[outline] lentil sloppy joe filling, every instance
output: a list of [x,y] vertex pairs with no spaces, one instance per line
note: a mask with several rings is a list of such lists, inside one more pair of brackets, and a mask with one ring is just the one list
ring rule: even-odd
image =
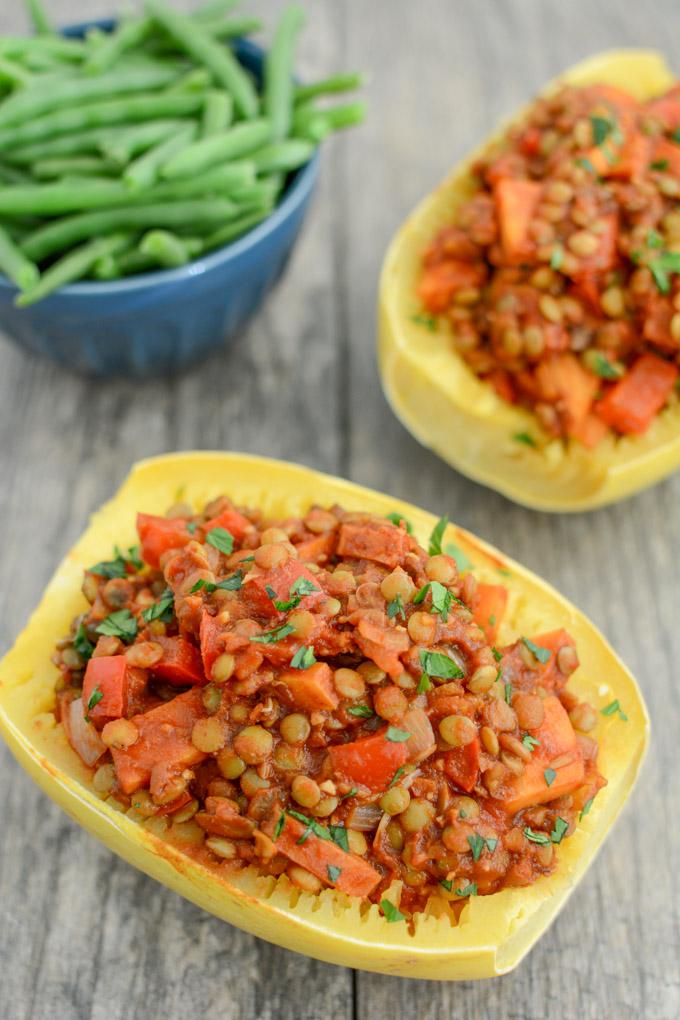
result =
[[456,349],[475,373],[489,382],[503,399],[532,409],[549,436],[572,437],[593,449],[607,434],[642,434],[662,409],[676,398],[680,349],[680,88],[642,104],[622,90],[608,85],[564,88],[536,101],[523,125],[512,128],[496,150],[472,167],[479,189],[458,208],[454,224],[443,227],[426,250],[417,292],[425,310],[450,322]]
[[605,782],[597,770],[596,712],[566,688],[579,663],[574,641],[565,630],[522,637],[503,648],[494,646],[509,594],[503,586],[479,583],[441,548],[445,519],[433,530],[428,553],[417,543],[405,519],[314,507],[303,517],[266,522],[260,513],[218,497],[199,514],[178,504],[164,518],[138,514],[139,546],[89,568],[82,589],[90,605],[58,647],[57,714],[74,749],[93,771],[94,788],[122,811],[220,869],[254,866],[314,894],[327,887],[379,903],[387,920],[402,920],[425,907],[431,897],[457,902],[512,886],[526,886],[556,868],[557,849]]

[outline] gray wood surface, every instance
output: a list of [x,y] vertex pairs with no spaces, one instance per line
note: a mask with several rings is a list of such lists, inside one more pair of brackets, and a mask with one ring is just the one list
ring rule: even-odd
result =
[[[218,1017],[222,1020],[392,1017],[593,1020],[674,1020],[680,1016],[680,842],[677,837],[680,712],[677,677],[680,647],[677,533],[680,475],[622,505],[586,516],[548,517],[518,508],[460,477],[416,444],[392,417],[381,395],[374,360],[375,297],[381,254],[402,217],[463,153],[558,70],[590,52],[621,45],[656,45],[680,68],[678,3],[575,0],[315,0],[299,63],[306,78],[344,66],[370,70],[371,122],[360,131],[327,144],[316,202],[285,279],[239,343],[179,379],[145,385],[85,383],[0,343],[0,515],[3,525],[0,642],[5,649],[23,624],[49,575],[92,511],[118,485],[134,458],[169,450],[197,447],[244,450],[296,460],[372,485],[453,517],[550,579],[598,623],[642,682],[651,712],[655,737],[639,788],[595,865],[549,933],[515,973],[501,980],[456,985],[419,982],[351,972],[271,947],[210,917],[119,861],[66,818],[0,749],[0,1017],[20,1020]],[[107,1],[51,0],[54,18],[63,23],[110,12]],[[19,3],[2,0],[0,33],[25,29]],[[282,4],[259,0],[253,6],[271,16]]]

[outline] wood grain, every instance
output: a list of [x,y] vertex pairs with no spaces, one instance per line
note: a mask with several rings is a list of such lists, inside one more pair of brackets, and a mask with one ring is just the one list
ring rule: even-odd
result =
[[[0,518],[3,524],[0,638],[4,649],[20,629],[54,566],[97,505],[110,494],[138,456],[190,447],[240,449],[298,460],[403,496],[471,528],[551,580],[596,621],[640,679],[653,717],[654,741],[637,793],[593,868],[549,933],[513,976],[475,984],[425,983],[350,972],[276,949],[210,917],[128,867],[78,829],[33,786],[3,747],[0,798],[0,1016],[5,1020],[220,1017],[224,1020],[397,1017],[524,1020],[549,1016],[567,1020],[675,1020],[680,1014],[680,855],[677,833],[680,703],[676,674],[680,651],[677,533],[680,475],[612,510],[560,518],[530,513],[460,477],[415,443],[392,417],[381,394],[374,361],[375,294],[382,252],[403,216],[461,155],[553,74],[589,52],[620,45],[657,45],[680,68],[676,2],[564,0],[378,0],[316,0],[298,63],[305,78],[348,65],[370,71],[370,125],[326,145],[320,193],[284,280],[239,343],[181,378],[144,385],[87,383],[27,357],[4,342],[0,347]],[[84,17],[83,5],[71,0],[52,0],[49,7],[60,24]],[[9,3],[0,9],[0,32],[24,31],[23,15]],[[283,5],[277,0],[257,0],[268,21]],[[109,13],[109,5],[88,2],[87,17]]]

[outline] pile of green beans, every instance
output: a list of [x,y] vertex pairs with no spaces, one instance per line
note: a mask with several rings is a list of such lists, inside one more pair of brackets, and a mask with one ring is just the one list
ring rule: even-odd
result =
[[160,268],[175,268],[227,244],[253,228],[273,211],[285,187],[287,175],[305,164],[328,133],[362,122],[366,110],[362,101],[326,106],[326,99],[359,88],[362,79],[357,74],[339,74],[309,85],[296,86],[293,74],[296,41],[306,19],[302,8],[293,4],[283,12],[266,55],[261,86],[238,60],[231,41],[259,30],[262,22],[251,16],[231,16],[239,0],[213,0],[186,16],[159,0],[144,0],[141,14],[126,14],[110,34],[94,29],[82,39],[66,38],[53,31],[41,0],[25,0],[35,34],[31,37],[0,37],[0,270],[18,287],[17,306],[29,305],[77,279],[111,280]]

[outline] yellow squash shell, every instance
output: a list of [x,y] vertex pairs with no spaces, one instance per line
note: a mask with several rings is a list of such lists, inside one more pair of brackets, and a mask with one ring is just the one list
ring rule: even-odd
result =
[[[435,332],[427,329],[417,317],[422,312],[416,293],[423,251],[441,227],[454,221],[457,208],[478,188],[470,168],[483,155],[498,144],[510,125],[506,125],[451,173],[410,215],[391,242],[383,264],[379,302],[379,362],[384,391],[396,415],[415,437],[465,475],[500,492],[517,503],[545,511],[583,511],[618,501],[660,480],[680,466],[680,405],[660,413],[646,434],[619,438],[607,437],[591,452],[575,440],[565,444],[546,435],[534,414],[503,401],[488,384],[480,380],[454,350],[448,328],[441,320]],[[624,89],[641,101],[665,92],[675,79],[661,57],[653,51],[623,50],[602,53],[574,66],[545,89],[547,95],[564,83],[580,86],[603,82]],[[515,435],[527,432],[538,440],[535,449],[517,441]],[[525,108],[510,123],[520,122],[528,115]]]
[[299,466],[244,455],[198,452],[159,457],[138,463],[114,498],[95,514],[86,531],[59,566],[30,621],[0,665],[0,730],[19,762],[49,796],[75,820],[123,858],[198,905],[238,927],[284,947],[336,964],[410,977],[453,980],[491,977],[513,969],[553,920],[588,867],[632,789],[647,745],[649,723],[643,699],[632,676],[592,624],[545,582],[468,533],[450,524],[444,542],[455,542],[472,562],[479,578],[504,582],[510,590],[509,611],[500,642],[562,626],[575,636],[582,665],[573,678],[574,690],[599,708],[617,698],[628,718],[599,715],[600,767],[609,781],[574,834],[560,846],[557,872],[531,885],[469,900],[456,926],[446,916],[418,915],[412,935],[403,923],[387,923],[375,905],[369,907],[329,889],[316,897],[293,888],[286,879],[262,878],[250,869],[236,874],[208,869],[104,801],[93,789],[91,773],[72,750],[52,714],[56,670],[49,660],[56,640],[68,632],[72,618],[87,607],[80,590],[84,568],[108,555],[114,543],[127,546],[135,541],[134,521],[137,510],[160,514],[180,496],[198,508],[218,493],[228,493],[236,503],[262,508],[267,515],[299,515],[315,502],[383,514],[397,510],[412,522],[418,539],[425,544],[436,519],[432,515],[383,494]]

